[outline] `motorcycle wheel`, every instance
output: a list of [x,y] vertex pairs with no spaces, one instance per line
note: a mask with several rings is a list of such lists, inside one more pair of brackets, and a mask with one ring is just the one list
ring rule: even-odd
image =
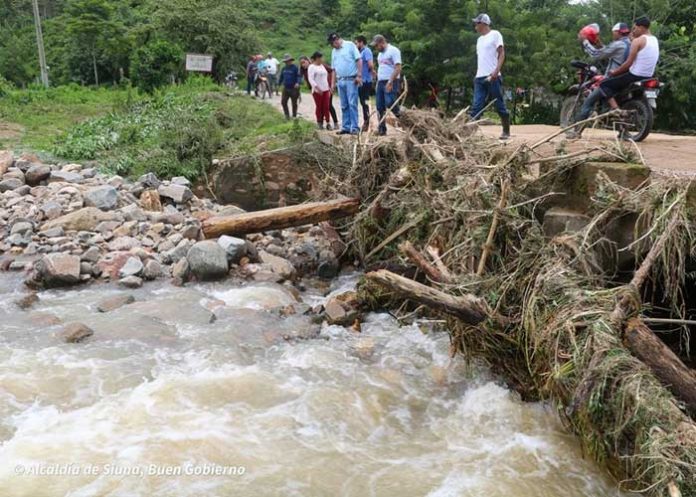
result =
[[579,109],[580,101],[578,101],[576,94],[565,98],[562,103],[560,113],[560,125],[563,129],[571,125],[575,122],[575,117]]
[[640,142],[646,139],[652,129],[654,118],[653,110],[644,98],[626,101],[621,107],[622,110],[631,111],[632,114],[628,128],[624,133],[626,138],[636,142]]

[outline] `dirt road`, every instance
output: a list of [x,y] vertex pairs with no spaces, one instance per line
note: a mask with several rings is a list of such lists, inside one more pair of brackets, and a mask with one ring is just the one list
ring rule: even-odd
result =
[[[664,174],[681,176],[696,177],[696,136],[682,136],[653,133],[644,142],[637,144],[645,161],[651,168]],[[523,125],[512,127],[512,139],[508,142],[508,146],[515,147],[522,143],[532,143],[542,139],[558,130],[558,127],[543,125]],[[584,132],[582,140],[566,141],[566,148],[569,152],[578,151],[589,146],[615,140],[616,134],[608,130],[589,129]],[[298,109],[300,117],[314,122],[314,103],[310,94],[304,93]],[[565,136],[558,136],[543,151],[544,155],[553,155],[556,147],[565,140]],[[488,136],[498,137],[500,133],[500,126],[482,126],[481,131]],[[281,111],[280,98],[274,96],[269,102]],[[334,96],[334,105],[340,120],[341,113],[338,96]],[[376,128],[377,119],[373,112],[372,123]]]
[[[652,169],[669,174],[675,174],[687,176],[696,176],[696,136],[679,136],[654,133],[638,146],[646,162]],[[520,126],[513,126],[510,145],[515,146],[521,143],[531,143],[540,140],[558,130],[558,127],[543,125],[524,125]],[[590,146],[615,139],[616,134],[610,131],[590,129],[585,131],[582,140],[567,142],[567,149],[572,152]],[[497,137],[500,133],[500,128],[496,126],[483,126],[481,132],[492,137]],[[554,146],[565,139],[562,135],[553,140]]]

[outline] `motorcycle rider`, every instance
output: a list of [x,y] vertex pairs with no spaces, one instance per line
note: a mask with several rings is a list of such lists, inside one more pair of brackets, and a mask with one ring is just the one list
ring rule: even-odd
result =
[[[583,50],[591,57],[593,62],[608,61],[605,76],[609,76],[610,71],[614,70],[621,66],[626,60],[629,54],[631,45],[630,36],[631,31],[629,27],[626,23],[617,23],[612,29],[612,36],[613,40],[609,45],[597,47],[597,45],[601,45],[598,35],[593,39],[590,39],[592,32],[581,31],[578,35],[582,43]],[[589,118],[596,104],[603,96],[599,88],[595,88],[587,97],[583,103],[582,107],[576,117],[574,122],[582,121]],[[580,138],[584,127],[579,125],[576,129],[568,132],[567,137],[571,139],[576,139]]]
[[650,31],[650,21],[648,17],[644,16],[635,20],[633,31],[633,39],[627,60],[619,67],[609,73],[610,78],[603,81],[600,85],[600,90],[607,99],[612,111],[619,108],[615,95],[635,82],[653,77],[659,58],[659,43],[657,39]]

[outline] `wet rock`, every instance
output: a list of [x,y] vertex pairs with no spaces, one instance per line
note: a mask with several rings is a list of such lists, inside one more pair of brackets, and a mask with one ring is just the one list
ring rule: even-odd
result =
[[122,267],[119,271],[119,277],[124,278],[131,276],[137,276],[141,274],[144,268],[143,264],[138,257],[130,257]]
[[247,253],[247,244],[246,240],[230,236],[224,235],[217,239],[218,244],[225,250],[229,263],[237,263]]
[[182,258],[172,266],[172,277],[179,284],[185,283],[189,280],[190,272],[190,267],[188,262],[186,258]]
[[123,295],[117,295],[103,299],[97,305],[97,310],[102,313],[107,313],[129,304],[135,302],[135,296],[128,294]]
[[142,276],[145,280],[155,280],[163,275],[163,269],[161,265],[158,261],[152,259],[148,260],[144,267],[143,271]]
[[317,274],[320,278],[327,279],[335,278],[339,274],[340,268],[340,263],[332,251],[322,251],[319,256],[319,263],[317,269]]
[[80,343],[94,334],[94,331],[83,323],[76,322],[67,324],[64,326],[60,333],[60,337],[67,343]]
[[193,245],[186,256],[191,272],[198,280],[213,280],[222,278],[226,276],[229,269],[227,259],[227,255],[225,251],[219,244],[214,241],[209,240],[199,242]]
[[296,274],[295,267],[287,259],[271,254],[264,250],[260,250],[258,255],[261,263],[267,265],[271,271],[286,279],[292,279]]
[[8,191],[15,190],[25,185],[22,180],[15,178],[8,178],[0,181],[0,193]]
[[140,205],[143,209],[147,211],[158,212],[162,212],[162,206],[159,193],[158,194],[157,190],[152,189],[143,191],[139,198]]
[[37,263],[36,268],[38,276],[38,281],[48,288],[64,286],[76,284],[80,281],[80,259],[78,256],[60,253],[46,255]]
[[126,288],[134,289],[142,287],[143,283],[142,279],[136,276],[128,276],[119,280],[118,284]]
[[78,184],[83,182],[84,178],[79,174],[74,172],[61,170],[62,171],[51,171],[48,181],[49,183],[60,182],[73,183]]
[[16,300],[15,303],[20,309],[26,310],[30,308],[39,301],[39,296],[35,293],[30,293]]
[[100,185],[102,186],[95,187],[88,190],[84,193],[84,205],[90,207],[95,207],[101,210],[106,211],[111,210],[116,208],[118,204],[118,192],[113,186],[107,185]]
[[178,204],[185,203],[189,201],[193,198],[193,194],[191,190],[186,186],[174,184],[168,185],[161,185],[157,190],[160,196],[167,198]]
[[51,171],[50,166],[43,164],[33,164],[28,169],[25,174],[25,183],[31,186],[35,186],[39,184],[43,181],[49,178]]
[[47,222],[42,225],[42,230],[44,230],[56,227],[61,227],[66,230],[81,231],[95,231],[96,226],[101,222],[106,221],[113,221],[117,218],[114,212],[104,212],[95,207],[85,207]]
[[353,324],[360,317],[359,308],[359,304],[356,292],[346,292],[346,293],[330,298],[324,306],[324,311],[327,322],[332,325],[349,326]]

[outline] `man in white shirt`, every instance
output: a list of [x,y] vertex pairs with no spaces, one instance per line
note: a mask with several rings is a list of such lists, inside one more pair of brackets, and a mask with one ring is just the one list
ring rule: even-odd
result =
[[376,95],[376,104],[379,118],[378,135],[383,136],[387,134],[386,117],[387,111],[391,109],[392,113],[398,118],[400,114],[399,106],[395,104],[398,99],[400,91],[400,81],[402,66],[401,52],[398,48],[390,44],[384,36],[379,34],[374,36],[372,44],[378,51],[378,63]]
[[480,34],[477,44],[477,71],[474,83],[474,98],[470,113],[473,120],[480,119],[487,102],[491,99],[495,99],[496,108],[501,120],[503,128],[501,139],[505,140],[510,137],[510,115],[505,104],[502,88],[502,77],[501,72],[505,59],[505,54],[503,38],[500,32],[491,29],[491,18],[486,14],[480,14],[473,20],[476,31]]
[[266,60],[266,64],[267,72],[270,88],[271,93],[275,92],[279,96],[278,87],[277,76],[278,72],[279,62],[276,58],[274,58],[271,52],[268,52]]

